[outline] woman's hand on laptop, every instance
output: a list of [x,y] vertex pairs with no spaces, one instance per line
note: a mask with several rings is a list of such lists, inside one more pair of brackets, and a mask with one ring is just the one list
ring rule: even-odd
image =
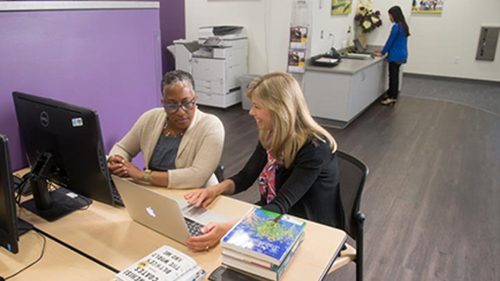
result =
[[192,204],[197,207],[201,207],[205,208],[213,202],[216,197],[222,194],[234,194],[234,182],[231,180],[226,180],[218,184],[210,186],[206,188],[202,188],[184,195],[184,199],[190,204]]
[[184,197],[187,202],[196,206],[197,207],[201,207],[205,208],[213,202],[216,197],[222,194],[233,194],[235,189],[235,183],[231,180],[226,180],[218,184],[200,189],[186,194]]
[[201,229],[201,232],[204,233],[203,235],[190,237],[186,242],[186,244],[191,250],[196,251],[207,251],[217,245],[222,238],[238,221],[238,220],[228,222],[220,223],[212,222],[208,224]]
[[196,206],[197,207],[201,207],[205,208],[212,203],[215,198],[219,195],[218,191],[217,186],[212,186],[194,191],[187,194],[184,197],[187,202]]

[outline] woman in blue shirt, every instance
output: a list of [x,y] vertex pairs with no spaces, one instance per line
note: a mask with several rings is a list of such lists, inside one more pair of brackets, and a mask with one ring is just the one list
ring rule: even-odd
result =
[[388,97],[382,101],[382,105],[393,105],[396,103],[399,92],[399,72],[401,64],[406,63],[408,55],[407,43],[407,39],[410,35],[409,29],[402,11],[399,6],[393,6],[388,12],[390,21],[394,23],[391,30],[391,33],[382,51],[376,51],[375,54],[381,56],[388,53],[389,72],[389,82]]

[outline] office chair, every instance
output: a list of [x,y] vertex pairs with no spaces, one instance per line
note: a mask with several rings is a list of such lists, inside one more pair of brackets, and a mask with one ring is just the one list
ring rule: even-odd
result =
[[363,239],[365,215],[360,210],[360,206],[363,189],[369,170],[365,164],[349,154],[337,150],[339,167],[340,189],[340,194],[345,216],[345,231],[351,238],[355,240],[356,246],[355,251],[351,246],[346,244],[347,249],[341,252],[340,256],[334,262],[332,269],[338,268],[352,261],[356,262],[356,281],[363,281]]
[[224,165],[220,164],[219,164],[216,169],[214,173],[216,177],[219,182],[219,183],[223,181],[225,179],[224,176],[224,172],[225,168]]

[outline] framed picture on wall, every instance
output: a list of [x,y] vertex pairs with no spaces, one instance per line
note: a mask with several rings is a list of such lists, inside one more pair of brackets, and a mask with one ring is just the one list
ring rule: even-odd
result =
[[351,13],[352,9],[352,0],[332,0],[331,16],[332,15],[347,15]]
[[412,13],[431,14],[441,14],[443,9],[444,1],[446,0],[412,0]]

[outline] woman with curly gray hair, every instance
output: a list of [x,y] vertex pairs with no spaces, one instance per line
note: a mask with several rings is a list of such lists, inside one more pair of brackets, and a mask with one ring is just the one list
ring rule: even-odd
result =
[[[108,167],[111,173],[121,177],[130,177],[134,180],[149,183],[153,185],[177,189],[192,188],[198,188],[219,183],[214,174],[221,157],[224,139],[224,129],[222,123],[216,116],[202,112],[196,107],[197,97],[194,91],[194,81],[190,74],[180,70],[175,70],[165,74],[162,81],[162,89],[163,97],[161,101],[163,108],[156,108],[148,111],[142,115],[125,137],[116,144],[110,152],[111,156],[108,160]],[[146,167],[143,171],[130,162],[139,152],[143,153]]]

